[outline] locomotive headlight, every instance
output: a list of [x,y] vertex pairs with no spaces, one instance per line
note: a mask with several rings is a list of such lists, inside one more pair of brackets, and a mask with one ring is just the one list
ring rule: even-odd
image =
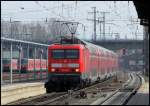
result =
[[55,69],[53,68],[52,67],[51,72],[55,72]]
[[79,69],[75,69],[75,72],[79,72]]

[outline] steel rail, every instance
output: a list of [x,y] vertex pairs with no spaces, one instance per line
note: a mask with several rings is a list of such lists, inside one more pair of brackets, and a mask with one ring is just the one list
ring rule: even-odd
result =
[[113,96],[120,92],[126,92],[126,89],[129,93],[130,94],[125,94],[127,95],[123,98],[121,99],[123,99],[123,103],[120,104],[119,102],[120,105],[124,105],[128,103],[128,102],[131,98],[132,96],[136,94],[137,90],[140,88],[141,84],[141,76],[137,75],[139,74],[132,75],[134,74],[130,74],[130,78],[127,82],[127,83],[123,85],[123,86],[118,89],[112,94],[104,100],[100,102],[98,100],[94,102],[91,104],[89,105],[100,105],[107,104],[108,101],[108,104],[110,100],[113,99]]
[[109,96],[105,99],[103,101],[99,102],[99,99],[89,105],[100,105],[104,103],[110,99],[110,97],[111,99],[113,95],[117,94],[120,90],[121,89],[126,86],[129,85],[129,84],[133,78],[134,77],[130,74],[129,80],[121,87],[116,90]]
[[[66,94],[60,96],[53,99],[48,100],[43,102],[41,102],[37,104],[34,105],[46,105],[51,104],[62,99],[64,99],[70,96],[69,95],[66,91]],[[104,80],[104,81],[90,86],[85,88],[81,89],[74,90],[73,94],[71,95],[78,93],[78,92],[86,90],[96,86],[99,84],[101,84],[105,83],[110,80],[112,79],[110,78],[111,79]]]
[[[69,96],[68,92],[61,92],[55,93],[57,92],[53,92],[49,94],[44,94],[37,96],[25,99],[24,101],[24,99],[20,101],[16,101],[8,104],[9,105],[24,105],[25,103],[25,105],[29,104],[32,105],[30,104],[35,105],[44,105],[52,103],[61,99],[67,98]],[[82,89],[78,89],[74,90],[74,93],[77,93],[81,91],[89,89],[98,85],[98,84],[102,84],[106,83],[106,82],[111,80],[113,78],[108,78],[110,79],[107,79],[99,83],[95,84],[92,85]],[[54,98],[55,95],[59,95],[55,97]],[[43,99],[47,99],[48,100],[45,100]],[[43,102],[41,101],[43,100]]]

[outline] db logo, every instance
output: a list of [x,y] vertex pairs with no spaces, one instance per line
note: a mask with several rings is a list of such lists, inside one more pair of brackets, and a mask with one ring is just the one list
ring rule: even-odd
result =
[[65,67],[69,66],[66,64],[61,65],[64,67]]
[[64,63],[68,62],[66,61],[68,60],[64,60]]

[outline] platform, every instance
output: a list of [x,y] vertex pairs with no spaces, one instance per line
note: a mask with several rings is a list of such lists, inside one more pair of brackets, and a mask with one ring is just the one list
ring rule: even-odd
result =
[[44,82],[31,82],[29,83],[20,83],[5,85],[1,85],[1,105],[2,105],[18,100],[23,98],[27,98],[29,97],[38,95],[46,93],[46,91],[44,87]]

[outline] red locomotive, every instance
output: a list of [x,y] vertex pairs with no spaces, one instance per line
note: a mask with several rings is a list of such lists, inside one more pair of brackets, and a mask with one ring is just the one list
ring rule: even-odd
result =
[[53,44],[48,47],[48,82],[45,83],[45,87],[48,93],[49,92],[50,92],[52,87],[57,86],[58,86],[58,88],[69,86],[70,87],[74,87],[78,85],[85,86],[83,85],[91,84],[89,83],[99,80],[103,80],[101,79],[107,78],[115,74],[118,68],[118,59],[117,55],[113,52],[104,48],[78,39],[72,38],[74,39],[64,38],[66,39],[61,39],[61,43],[59,44]]

